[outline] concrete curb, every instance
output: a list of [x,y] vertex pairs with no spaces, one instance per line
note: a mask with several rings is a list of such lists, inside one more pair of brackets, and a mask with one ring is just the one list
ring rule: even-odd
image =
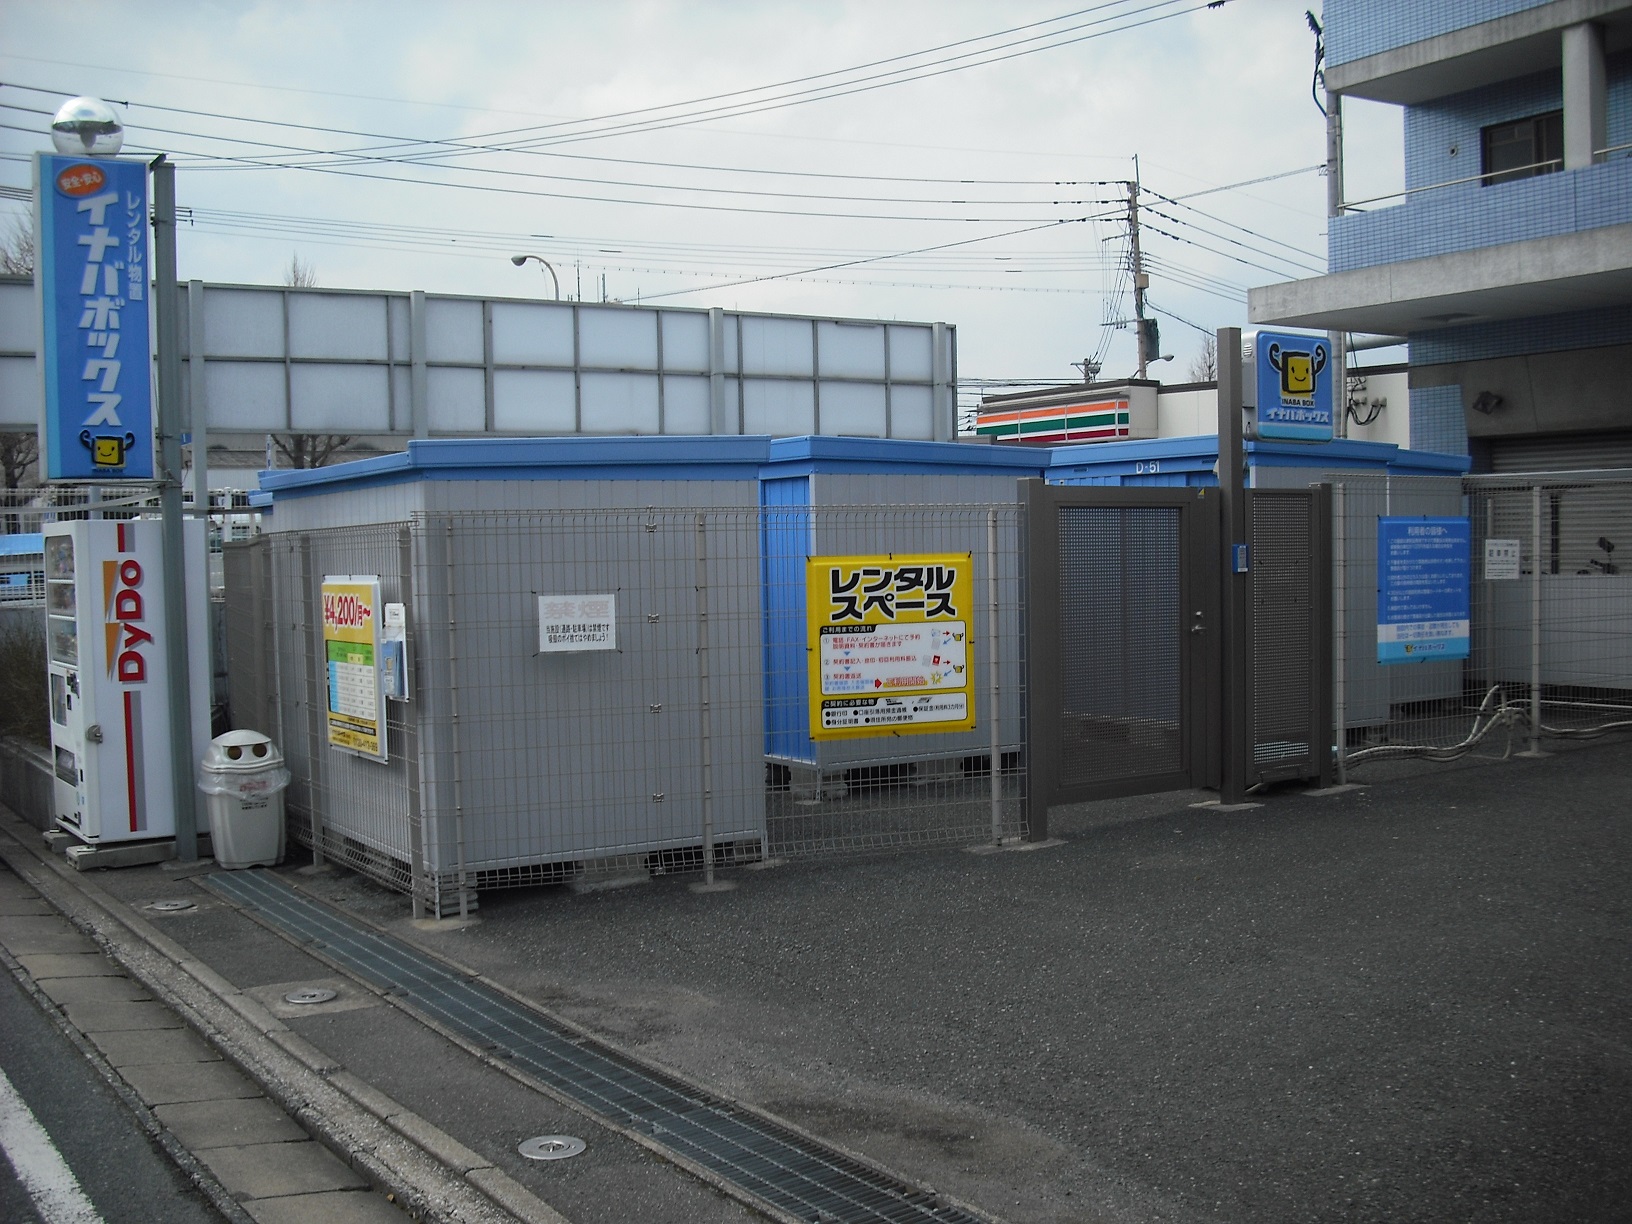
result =
[[0,859],[101,947],[344,1162],[390,1192],[411,1215],[438,1224],[568,1224],[565,1218],[499,1169],[405,1107],[338,1067],[263,1007],[96,884],[35,845],[39,832],[0,808]]

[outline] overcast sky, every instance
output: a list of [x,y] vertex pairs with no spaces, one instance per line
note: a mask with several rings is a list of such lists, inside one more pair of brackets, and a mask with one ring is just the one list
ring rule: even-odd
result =
[[[298,0],[55,4],[2,0],[6,36],[0,46],[0,188],[25,189],[52,110],[81,93],[110,99],[128,127],[126,154],[171,153],[181,205],[196,210],[179,243],[182,278],[277,284],[295,256],[326,286],[548,297],[549,279],[535,262],[517,269],[507,256],[534,252],[555,265],[564,295],[619,300],[957,324],[961,380],[1074,380],[1073,362],[1101,355],[1106,378],[1133,373],[1133,332],[1106,325],[1129,317],[1125,181],[1140,167],[1142,238],[1166,353],[1153,376],[1183,382],[1205,330],[1245,323],[1245,287],[1317,274],[1325,256],[1324,122],[1310,95],[1313,43],[1302,0],[1235,0],[1209,11],[1202,0],[1006,0],[1005,4],[938,0],[610,0],[438,3]],[[1348,196],[1354,200],[1399,186],[1399,114],[1378,107],[1348,112]]]

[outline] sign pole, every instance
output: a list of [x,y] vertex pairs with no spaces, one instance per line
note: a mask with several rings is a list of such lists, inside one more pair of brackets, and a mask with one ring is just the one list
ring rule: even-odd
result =
[[165,631],[177,858],[186,863],[198,859],[198,840],[194,789],[191,696],[188,672],[188,642],[180,444],[179,288],[177,278],[177,246],[174,169],[162,153],[152,163],[156,337],[158,357],[157,431],[160,448],[160,502],[163,545],[163,582],[167,614]]
[[1251,733],[1252,703],[1247,660],[1252,631],[1248,539],[1249,526],[1244,482],[1243,403],[1241,329],[1225,328],[1217,330],[1219,481],[1223,521],[1222,612],[1222,704],[1220,805],[1231,806],[1246,803],[1246,788],[1252,761]]

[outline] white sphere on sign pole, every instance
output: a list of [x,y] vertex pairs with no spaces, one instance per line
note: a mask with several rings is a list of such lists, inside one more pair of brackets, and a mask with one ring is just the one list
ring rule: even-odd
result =
[[69,156],[111,157],[119,154],[124,138],[123,126],[110,104],[99,99],[79,96],[63,104],[56,113],[51,124],[52,140],[58,153]]

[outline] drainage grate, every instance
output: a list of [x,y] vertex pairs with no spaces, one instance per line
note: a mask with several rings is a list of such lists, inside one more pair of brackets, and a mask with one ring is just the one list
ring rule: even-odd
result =
[[582,1036],[560,1028],[532,1010],[392,938],[355,923],[296,892],[270,872],[252,870],[211,875],[205,884],[420,1012],[612,1122],[639,1133],[777,1209],[800,1219],[845,1224],[979,1224],[981,1217],[755,1115],[742,1113],[728,1102],[642,1066]]

